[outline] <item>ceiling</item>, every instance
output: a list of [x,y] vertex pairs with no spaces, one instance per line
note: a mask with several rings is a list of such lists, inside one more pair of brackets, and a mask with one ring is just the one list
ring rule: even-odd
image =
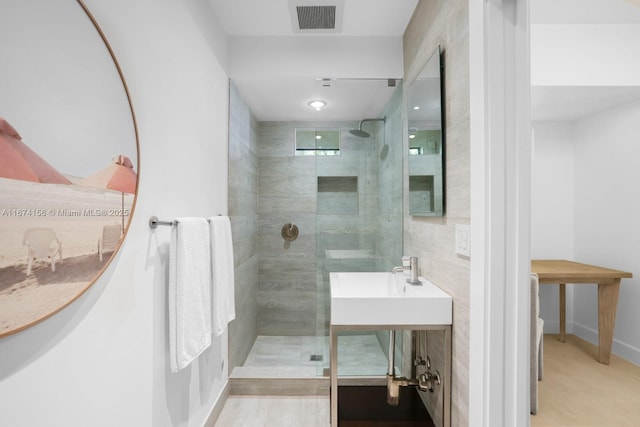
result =
[[276,0],[208,0],[227,35],[231,37],[258,36],[294,36],[290,10],[291,5],[305,5],[344,4],[342,32],[331,35],[335,37],[354,36],[402,36],[418,0]]
[[[531,115],[533,121],[574,121],[590,116],[606,109],[640,99],[640,87],[636,86],[533,86],[531,95],[532,105]],[[531,21],[532,25],[541,24],[635,24],[640,23],[640,0],[531,0]]]
[[[401,37],[419,0],[209,0],[213,10],[233,46],[233,40],[250,37],[261,39],[292,40],[299,45],[312,42],[315,37],[330,38],[336,43],[359,37]],[[386,79],[395,76],[368,74],[366,79],[340,79],[339,71],[330,72],[332,66],[341,71],[344,61],[352,60],[356,66],[358,50],[354,49],[354,58],[342,57],[333,63],[323,62],[324,71],[322,76],[306,74],[293,75],[287,73],[265,77],[263,68],[255,67],[249,75],[236,76],[230,71],[231,78],[258,120],[352,120],[378,116],[395,88],[386,86]],[[613,106],[640,99],[640,90],[636,87],[560,87],[532,87],[532,120],[576,120]],[[640,0],[531,0],[531,24],[545,24],[640,23]],[[342,24],[340,32],[301,34],[295,31],[293,23],[292,5],[331,4],[343,5]],[[318,112],[307,107],[310,92],[322,94],[332,107]],[[282,69],[295,69],[300,58],[293,55],[289,58],[278,56]],[[339,78],[332,81],[329,88],[319,89],[318,77]]]
[[[389,39],[395,39],[396,50],[401,50],[401,38],[419,0],[209,0],[213,10],[230,41],[230,49],[243,49],[242,58],[233,57],[238,53],[230,53],[230,77],[258,120],[263,121],[293,120],[304,121],[356,120],[379,116],[395,88],[387,86],[387,78],[402,78],[402,52],[391,60],[397,61],[395,76],[375,64],[382,57],[377,55],[374,40],[380,41],[380,56],[389,51]],[[292,6],[332,4],[343,5],[341,31],[299,33],[293,25],[295,17]],[[262,50],[268,50],[278,65],[268,63],[269,58],[259,58],[261,52],[251,52],[243,38],[256,38],[253,44],[266,43]],[[328,102],[328,107],[318,112],[306,105],[316,95]],[[320,73],[301,66],[300,61],[311,63],[316,58],[322,62]],[[317,79],[325,77],[333,79],[325,86]],[[332,57],[331,47],[343,49]],[[290,48],[289,54],[282,54],[278,49]],[[281,76],[274,73],[271,67],[279,67]],[[309,47],[304,55],[299,54],[305,45]],[[324,44],[317,37],[327,40]],[[366,44],[364,50],[357,47]]]

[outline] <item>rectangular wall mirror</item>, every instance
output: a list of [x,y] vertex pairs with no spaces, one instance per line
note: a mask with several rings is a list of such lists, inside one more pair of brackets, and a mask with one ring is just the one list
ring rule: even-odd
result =
[[444,146],[444,123],[442,87],[442,67],[440,46],[431,56],[418,76],[409,86],[407,92],[407,102],[409,161],[408,167],[409,177],[409,211],[412,216],[443,216],[445,203]]

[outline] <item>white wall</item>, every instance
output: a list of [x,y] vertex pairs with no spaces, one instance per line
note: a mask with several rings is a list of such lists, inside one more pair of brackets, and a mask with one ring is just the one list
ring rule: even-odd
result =
[[[640,322],[640,313],[637,308],[640,300],[640,267],[638,256],[640,252],[640,226],[638,220],[640,213],[640,194],[637,189],[640,178],[638,136],[640,132],[640,101],[631,103],[607,110],[576,123],[575,192],[575,259],[580,261],[632,272],[634,279],[623,279],[619,297],[613,352],[640,364],[640,336],[637,331],[637,326]],[[583,287],[575,286],[574,333],[593,342],[597,342],[597,287]]]
[[[600,112],[576,122],[540,122],[534,124],[535,138],[532,184],[532,258],[564,258],[632,272],[635,278],[623,279],[619,298],[613,352],[640,365],[640,338],[636,332],[640,317],[636,307],[640,298],[640,269],[637,262],[637,255],[640,251],[640,227],[636,222],[640,209],[640,197],[635,184],[640,181],[640,170],[636,164],[640,154],[637,137],[640,132],[640,102],[636,101]],[[568,285],[567,302],[567,330],[593,343],[597,343],[597,286]],[[545,333],[558,332],[558,307],[557,286],[542,285],[541,290],[541,313],[545,321]]]
[[24,143],[64,175],[84,178],[109,165],[117,155],[124,154],[137,164],[134,132],[125,92],[113,62],[100,37],[82,9],[74,1],[54,0],[43,2],[36,0],[2,0],[2,9],[11,11],[11,18],[0,24],[0,51],[5,59],[0,70],[0,113],[21,135]]
[[555,24],[545,25],[531,25],[531,83],[535,86],[625,86],[640,85],[640,57],[637,53],[638,40],[640,40],[640,24],[601,24],[559,25]]
[[152,233],[148,226],[148,216],[155,215],[163,219],[192,215],[204,216],[227,212],[227,119],[228,85],[225,71],[212,53],[212,46],[223,46],[215,32],[201,32],[202,14],[210,13],[206,1],[184,3],[167,0],[115,0],[108,2],[93,0],[87,2],[111,43],[121,64],[131,92],[138,120],[140,141],[140,170],[139,195],[129,232],[119,253],[96,284],[68,308],[37,326],[0,340],[0,425],[21,426],[51,425],[62,426],[202,426],[226,383],[226,336],[217,339],[209,350],[194,364],[177,374],[170,373],[167,357],[166,282],[169,230],[163,227]]
[[[531,259],[573,259],[574,231],[574,124],[569,122],[536,122],[534,128],[532,165],[531,218]],[[540,287],[541,316],[545,321],[545,333],[559,333],[559,306],[557,285]],[[572,287],[570,284],[567,288],[567,318],[572,320]]]

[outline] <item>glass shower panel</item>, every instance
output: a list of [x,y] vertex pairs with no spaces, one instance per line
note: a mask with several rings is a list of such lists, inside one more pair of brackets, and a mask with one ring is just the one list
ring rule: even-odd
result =
[[[236,377],[280,377],[284,374],[295,377],[328,376],[330,303],[329,273],[333,271],[389,271],[401,262],[402,250],[402,142],[401,86],[388,89],[386,80],[374,83],[369,81],[355,98],[360,99],[373,90],[388,90],[391,98],[386,104],[368,109],[365,117],[348,120],[289,121],[257,122],[234,90],[230,106],[230,165],[230,188],[247,188],[229,208],[239,232],[234,232],[234,249],[238,250],[237,259],[243,259],[243,269],[237,271],[242,283],[248,283],[246,294],[241,295],[245,329],[237,329],[229,348]],[[384,375],[387,369],[388,330],[372,333],[347,333],[340,337],[340,355],[341,375]],[[290,224],[295,224],[299,232],[294,241],[283,238],[283,229]],[[314,130],[302,134],[299,142],[296,133],[298,129]],[[351,133],[354,128],[370,135],[358,136]],[[396,350],[396,366],[400,366],[401,360]],[[256,330],[248,330],[253,318]],[[396,340],[396,349],[401,348],[401,339]],[[341,85],[336,81],[333,89],[339,90]]]
[[[358,123],[344,122],[339,124],[342,144],[339,157],[330,159],[324,158],[316,158],[317,182],[317,196],[318,206],[316,220],[316,259],[318,286],[318,334],[324,337],[328,336],[330,313],[330,301],[329,280],[330,272],[359,271],[375,271],[375,237],[377,181],[375,177],[377,136],[366,138],[357,137],[348,132]],[[341,375],[351,375],[374,374],[375,367],[381,368],[383,374],[387,363],[375,333],[364,333],[343,333],[339,338],[339,371]],[[330,359],[326,356],[323,368],[328,368]],[[324,352],[328,357],[328,346]],[[365,359],[371,363],[364,364]]]
[[[400,262],[402,241],[402,134],[399,96],[394,96],[389,108],[391,122],[376,121],[366,124],[367,137],[358,136],[349,131],[358,128],[358,121],[322,123],[323,128],[329,127],[340,130],[340,156],[316,157],[317,189],[316,236],[317,322],[318,351],[322,356],[322,362],[317,365],[317,375],[328,376],[330,363],[328,337],[330,317],[330,272],[356,272],[389,271],[393,267],[386,258],[392,258],[396,264]],[[382,376],[386,374],[388,363],[388,331],[340,332],[338,339],[338,374],[344,376]],[[384,204],[389,204],[399,194],[399,201],[390,214]],[[398,334],[395,348],[402,348],[402,336]],[[396,352],[396,366],[401,366],[400,353]],[[390,191],[394,194],[383,195],[380,191]],[[395,131],[396,135],[390,138],[389,130]],[[393,107],[396,103],[398,107],[396,115]],[[395,224],[390,230],[389,223]]]

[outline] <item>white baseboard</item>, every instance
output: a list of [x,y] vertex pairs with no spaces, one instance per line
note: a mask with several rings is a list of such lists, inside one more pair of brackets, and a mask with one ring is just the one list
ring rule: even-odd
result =
[[230,385],[229,380],[227,380],[215,404],[210,412],[208,417],[202,427],[214,427],[217,420],[230,394]]
[[[614,338],[612,349],[612,353],[633,363],[640,366],[640,349]],[[579,323],[573,322],[572,327],[573,333],[580,338],[597,346],[598,344],[598,334],[597,330],[588,327]],[[546,322],[545,324],[545,333],[546,331]]]
[[[640,366],[640,349],[614,338],[612,353],[633,363]],[[566,333],[573,334],[586,341],[594,345],[598,346],[598,332],[594,329],[576,322],[567,322],[566,327]],[[558,320],[544,321],[544,334],[559,334],[560,329]]]

